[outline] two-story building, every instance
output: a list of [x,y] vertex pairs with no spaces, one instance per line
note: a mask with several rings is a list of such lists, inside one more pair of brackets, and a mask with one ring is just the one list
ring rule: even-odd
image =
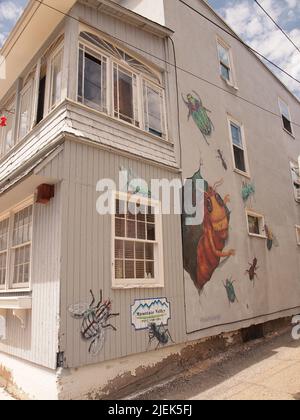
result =
[[[1,129],[0,203],[0,374],[8,385],[29,398],[50,399],[100,398],[162,367],[167,358],[180,356],[186,347],[203,339],[296,314],[300,311],[300,217],[299,204],[300,102],[252,52],[247,49],[229,27],[203,0],[188,0],[193,10],[178,0],[154,0],[130,0],[125,1],[91,0],[39,1],[31,0],[2,49],[7,77],[0,81],[1,112],[7,119],[7,125]],[[139,184],[127,194],[119,185],[120,172],[127,173],[129,179],[160,180],[182,183],[187,179],[203,181],[202,202],[204,213],[199,223],[193,227],[186,223],[186,214],[161,214],[161,197],[154,197]],[[103,179],[117,185],[108,196],[115,208],[114,214],[101,214]],[[127,202],[135,208],[136,212],[126,212]]]

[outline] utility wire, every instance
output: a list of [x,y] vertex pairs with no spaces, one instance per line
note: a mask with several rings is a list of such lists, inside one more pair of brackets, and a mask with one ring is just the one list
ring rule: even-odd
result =
[[239,42],[245,47],[263,59],[271,65],[286,75],[293,80],[300,84],[300,81],[278,65],[266,57],[258,51],[251,47],[246,43],[239,37],[228,30],[227,30],[202,13],[201,12],[190,5],[183,0],[178,1],[187,7],[215,26]]
[[283,34],[295,48],[300,54],[300,49],[291,38],[284,30],[275,20],[265,8],[256,0],[253,1],[261,8],[261,9],[269,18],[275,25]]
[[[190,71],[156,55],[134,45],[115,36],[110,35],[111,38],[136,50],[143,53],[148,55],[153,58],[170,66],[175,68],[175,70],[179,70],[183,72],[224,92],[234,97],[239,99],[244,102],[278,118],[282,118],[282,116],[250,100],[228,90]],[[71,15],[60,10],[55,7],[48,4],[44,3],[40,0],[34,0],[38,3],[71,19],[81,24],[80,19],[79,19]],[[91,24],[84,22],[85,26],[97,31],[100,29]],[[300,123],[298,123],[291,121],[292,124],[300,128]]]

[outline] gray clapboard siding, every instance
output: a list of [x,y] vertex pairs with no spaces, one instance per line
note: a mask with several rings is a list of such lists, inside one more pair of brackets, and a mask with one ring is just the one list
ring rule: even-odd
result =
[[[99,216],[96,211],[96,202],[99,195],[96,191],[96,183],[103,178],[118,179],[118,171],[120,166],[131,169],[138,175],[148,180],[165,178],[172,179],[174,174],[160,168],[136,161],[120,157],[116,154],[75,142],[65,142],[65,178],[62,185],[63,211],[61,291],[61,347],[65,352],[67,366],[75,367],[121,357],[146,351],[148,342],[148,332],[136,332],[131,325],[130,308],[135,299],[166,296],[172,304],[172,318],[169,325],[175,342],[184,342],[185,321],[184,314],[180,220],[179,216],[163,216],[163,230],[165,273],[165,289],[157,289],[111,290],[111,216]],[[80,334],[81,321],[74,320],[68,311],[70,305],[80,302],[90,302],[90,288],[98,296],[101,288],[105,299],[109,297],[113,300],[113,312],[120,312],[120,317],[113,320],[118,332],[108,331],[104,349],[98,357],[91,357],[88,353],[88,344],[82,341]]]
[[[59,282],[60,260],[60,238],[61,216],[61,190],[59,182],[55,188],[55,198],[47,205],[42,205],[36,204],[34,207],[34,218],[32,248],[34,257],[32,261],[32,311],[28,311],[28,316],[25,329],[22,329],[19,321],[13,317],[11,310],[7,312],[7,340],[0,343],[0,351],[52,369],[56,369],[56,355],[58,347],[59,303]],[[49,170],[48,171],[54,179],[55,173]]]

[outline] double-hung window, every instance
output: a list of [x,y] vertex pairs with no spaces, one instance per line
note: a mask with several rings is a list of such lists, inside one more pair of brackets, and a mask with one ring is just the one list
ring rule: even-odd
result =
[[0,289],[11,290],[29,288],[30,284],[31,253],[32,233],[33,211],[33,206],[32,201],[27,201],[26,203],[11,210],[0,219]]
[[279,99],[279,106],[282,118],[283,127],[286,131],[292,135],[293,135],[293,130],[292,125],[290,112],[289,107],[283,100]]
[[140,197],[129,196],[123,192],[115,195],[115,206],[116,210],[113,219],[113,288],[141,288],[163,287],[164,283],[162,242],[162,229],[160,209],[160,203]]
[[230,49],[229,47],[225,46],[225,44],[218,41],[217,48],[218,46],[218,53],[220,69],[220,74],[223,79],[228,82],[231,83],[233,82],[233,79]]
[[246,150],[245,143],[242,126],[238,123],[230,119],[229,120],[229,124],[230,134],[233,152],[234,165],[236,170],[242,173],[248,174],[248,167]]
[[79,56],[78,94],[78,100],[85,105],[100,111],[105,112],[107,111],[107,99],[106,95],[107,81],[107,61],[106,57],[90,49],[83,45],[80,45]]
[[159,71],[153,70],[147,65],[122,50],[118,47],[93,34],[86,32],[80,33],[78,83],[78,101],[92,108],[105,113],[110,116],[139,128],[161,138],[167,138],[165,91],[162,85],[162,76]]
[[20,97],[20,108],[19,117],[18,138],[19,141],[28,134],[31,128],[32,103],[33,87],[33,82],[29,81],[25,86],[22,91]]

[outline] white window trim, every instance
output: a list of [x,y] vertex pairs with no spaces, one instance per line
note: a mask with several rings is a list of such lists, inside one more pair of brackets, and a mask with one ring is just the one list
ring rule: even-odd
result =
[[4,137],[6,133],[6,127],[2,128],[1,132],[0,141],[0,158],[2,158],[12,151],[16,145],[16,138],[15,134],[17,125],[16,120],[16,106],[17,94],[16,92],[6,104],[7,105],[3,107],[9,111],[13,111],[14,108],[14,113],[7,112],[7,119],[11,118],[12,120],[12,132],[13,146],[7,151],[4,150]]
[[[9,217],[8,244],[7,251],[6,274],[6,278],[5,285],[0,286],[0,293],[11,293],[26,292],[31,291],[32,287],[32,256],[33,246],[32,248],[33,239],[27,243],[31,245],[30,256],[29,282],[25,284],[17,284],[13,285],[12,272],[13,274],[12,263],[12,257],[11,259],[12,250],[18,248],[19,246],[15,247],[12,246],[12,238],[13,228],[14,214],[19,212],[25,208],[33,205],[32,216],[32,228],[33,230],[34,216],[34,196],[32,195],[23,201],[7,210],[0,215],[0,221],[4,220]],[[21,246],[24,246],[28,244],[23,244]]]
[[[280,97],[278,97],[278,103],[280,114],[281,120],[281,124],[284,131],[294,139],[295,139],[294,132],[294,130],[291,116],[290,107],[287,102]],[[281,107],[282,105],[286,106],[287,110],[288,108],[289,117],[289,121],[291,125],[291,128],[292,132],[288,131],[284,126],[283,119],[284,113],[283,115]]]
[[[160,201],[145,198],[138,195],[131,195],[127,193],[114,191],[111,195],[112,202],[110,207],[114,210],[111,216],[111,250],[112,272],[112,289],[144,289],[163,288],[165,287],[164,278],[164,261],[163,246],[162,223],[162,218],[161,205]],[[148,241],[140,240],[140,242],[147,243],[147,242],[157,244],[154,248],[155,255],[154,259],[155,277],[154,279],[115,279],[115,240],[118,239],[115,235],[115,205],[117,199],[126,200],[133,202],[138,202],[144,205],[155,207],[159,213],[156,216],[156,241]],[[131,240],[134,242],[138,242],[139,240],[127,238],[120,238],[120,240]]]
[[261,232],[265,232],[265,216],[262,214],[261,214],[249,209],[246,209],[246,218],[248,235],[251,237],[254,237],[262,239],[267,239],[267,237],[265,233],[263,234],[255,234],[250,232],[249,223],[248,217],[250,216],[261,219],[260,228],[261,226]]
[[[228,113],[227,118],[229,134],[229,138],[231,150],[234,172],[235,172],[249,179],[251,178],[250,168],[249,163],[247,147],[245,133],[244,125],[240,122],[235,119],[230,115]],[[244,172],[237,168],[236,165],[234,153],[234,145],[232,137],[231,128],[231,123],[232,123],[240,128],[241,132],[241,138],[243,146],[244,156],[245,160],[246,172]]]
[[[218,63],[219,75],[222,80],[230,87],[236,89],[234,90],[238,90],[238,88],[236,84],[236,75],[233,57],[232,48],[229,44],[226,43],[223,39],[218,36],[216,37],[217,47],[217,55]],[[219,52],[219,48],[218,50],[219,45],[221,46],[228,51],[229,61],[230,79],[229,81],[225,78],[222,76],[221,69],[221,62]]]
[[62,94],[60,95],[60,99],[55,105],[51,105],[52,97],[52,63],[55,58],[58,54],[62,53],[61,64],[61,68],[62,76],[63,78],[63,68],[64,62],[63,58],[64,48],[64,42],[62,41],[49,56],[47,59],[46,85],[45,96],[45,101],[44,118],[53,111],[61,104],[63,100],[62,98]]
[[[30,131],[31,131],[32,126],[32,122],[33,102],[33,94],[34,80],[32,79],[28,81],[21,91],[20,94],[20,103],[18,115],[17,132],[17,143],[21,142],[23,138],[25,138]],[[31,92],[28,111],[29,111],[28,129],[26,133],[23,137],[20,137],[20,133],[21,113],[21,109],[22,99],[28,90],[31,90]]]
[[295,227],[296,229],[296,233],[297,245],[300,246],[300,225],[296,225]]
[[[78,45],[78,63],[79,65],[79,56],[80,44],[94,51],[96,54],[101,55],[107,59],[107,78],[108,76],[107,85],[107,113],[91,108],[85,105],[87,108],[92,109],[104,115],[108,116],[121,123],[139,130],[150,135],[154,138],[169,142],[168,122],[167,118],[166,95],[166,90],[163,84],[163,79],[162,75],[157,76],[161,80],[161,85],[157,83],[149,76],[143,73],[139,73],[136,69],[132,68],[129,64],[120,60],[85,40],[79,36]],[[135,75],[137,80],[137,103],[138,119],[139,125],[137,126],[121,119],[115,116],[114,107],[114,64],[116,64],[125,70]],[[161,137],[158,136],[146,130],[144,118],[144,107],[143,98],[144,100],[143,84],[144,80],[153,85],[157,89],[161,89],[163,96],[163,107],[164,119],[163,124],[165,129]],[[144,61],[140,58],[136,57],[130,52],[118,46],[116,46],[126,52],[127,52],[149,68],[149,64]],[[78,101],[78,76],[79,66],[78,64],[77,73],[77,79],[76,88],[77,102],[82,103]],[[114,43],[101,34],[94,34],[113,44]],[[155,74],[158,72],[154,69],[152,69]],[[88,30],[89,32],[94,33],[93,31]]]

